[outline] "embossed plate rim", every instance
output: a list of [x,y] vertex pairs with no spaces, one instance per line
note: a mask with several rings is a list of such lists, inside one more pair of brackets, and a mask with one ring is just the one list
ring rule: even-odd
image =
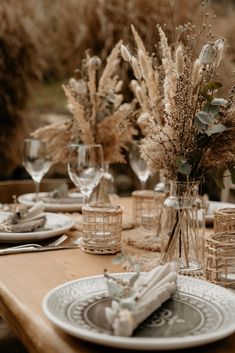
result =
[[[117,348],[123,348],[133,350],[171,350],[194,347],[213,342],[219,340],[228,336],[235,332],[235,314],[231,310],[230,315],[234,323],[218,329],[213,332],[206,333],[195,336],[173,337],[160,338],[138,337],[122,337],[109,335],[105,333],[98,333],[72,325],[72,322],[67,322],[59,318],[59,315],[55,314],[51,311],[49,302],[55,298],[59,292],[67,287],[85,283],[90,280],[97,281],[104,277],[102,274],[97,276],[91,276],[67,282],[56,287],[49,291],[43,299],[42,306],[44,313],[53,324],[72,336],[94,343]],[[217,292],[224,295],[224,297],[228,297],[231,302],[228,302],[235,306],[235,294],[232,292],[222,287],[202,280],[183,276],[178,276],[179,284],[182,287],[185,283],[190,289],[190,284],[202,288],[206,297],[210,291],[216,296]],[[97,289],[96,291],[87,290],[87,295],[80,296],[85,298],[94,294],[98,294],[106,291]],[[115,275],[130,275],[130,273],[118,273]],[[72,300],[65,305],[69,305],[74,301]],[[73,299],[78,301],[78,297]],[[214,307],[218,309],[218,305]]]

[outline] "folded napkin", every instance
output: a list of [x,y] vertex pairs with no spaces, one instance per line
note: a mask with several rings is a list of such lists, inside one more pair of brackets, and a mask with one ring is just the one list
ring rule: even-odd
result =
[[[105,315],[114,335],[121,336],[131,336],[138,325],[153,313],[156,309],[160,307],[162,303],[169,299],[170,297],[176,289],[177,271],[178,267],[176,263],[172,262],[165,265],[161,265],[156,267],[148,273],[139,277],[135,282],[135,276],[138,276],[137,272],[128,282],[119,279],[115,281],[115,277],[110,276],[107,280],[108,292],[113,299],[111,307],[105,307]],[[128,292],[127,296],[124,295]]]
[[14,205],[14,209],[4,221],[0,225],[0,232],[30,232],[41,227],[45,224],[46,218],[44,212],[44,205],[42,202],[38,202],[38,203],[31,207],[31,208]]
[[83,197],[80,193],[74,192],[72,194],[68,188],[67,184],[61,184],[59,187],[50,192],[48,192],[46,196],[43,196],[40,198],[43,202],[48,203],[60,203],[65,204],[78,203],[82,203],[83,201]]

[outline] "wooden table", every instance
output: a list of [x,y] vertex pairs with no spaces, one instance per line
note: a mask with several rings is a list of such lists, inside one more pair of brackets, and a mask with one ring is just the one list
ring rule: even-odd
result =
[[[56,251],[0,256],[0,313],[29,351],[33,353],[61,353],[120,352],[127,352],[124,350],[113,349],[89,343],[73,338],[54,327],[52,323],[47,319],[42,310],[42,299],[49,290],[67,281],[103,273],[104,267],[116,271],[122,270],[111,263],[112,256],[108,255],[93,255],[87,254],[79,249],[69,249]],[[205,346],[187,349],[181,352],[222,353],[235,353],[235,334],[218,342]]]

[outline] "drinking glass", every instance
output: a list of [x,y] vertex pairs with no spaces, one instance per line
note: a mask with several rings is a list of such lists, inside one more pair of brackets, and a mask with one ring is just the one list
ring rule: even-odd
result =
[[51,160],[48,154],[46,141],[34,138],[24,139],[23,158],[23,164],[25,168],[32,178],[35,185],[35,189],[36,201],[40,200],[39,199],[39,195],[40,183],[43,177],[48,171],[51,165]]
[[140,149],[138,143],[133,143],[130,145],[129,154],[129,158],[130,166],[137,176],[139,180],[141,185],[141,189],[145,189],[147,180],[150,174],[150,171],[146,161],[141,157]]
[[83,194],[84,200],[84,204],[88,203],[89,198],[94,188],[98,184],[102,177],[104,172],[104,168],[103,151],[102,146],[98,144],[83,145],[75,144],[70,145],[70,150],[68,162],[68,171],[70,178],[75,185],[80,188],[81,193]]

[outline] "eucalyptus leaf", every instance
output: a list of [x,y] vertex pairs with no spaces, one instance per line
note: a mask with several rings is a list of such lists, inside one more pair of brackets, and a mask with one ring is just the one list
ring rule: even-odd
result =
[[229,102],[225,99],[223,98],[214,98],[210,103],[212,104],[210,105],[219,106],[224,106]]
[[202,111],[200,111],[196,113],[196,117],[198,118],[201,123],[208,125],[212,123],[213,121],[213,116],[208,113],[209,112]]
[[207,82],[209,83],[205,84],[204,89],[207,93],[207,91],[212,91],[217,90],[217,89],[222,87],[223,85],[221,83],[217,82],[210,81],[212,82]]
[[112,263],[116,265],[118,265],[122,263],[123,263],[124,259],[125,261],[125,256],[121,253],[119,253],[119,254],[115,256],[112,260]]
[[195,117],[194,120],[194,125],[197,129],[199,132],[204,133],[207,128],[207,125],[202,123],[198,118],[199,117]]
[[178,156],[180,157],[177,157],[176,161],[176,165],[178,168],[178,172],[185,175],[189,175],[191,171],[192,167],[182,156]]
[[216,117],[214,116],[218,115],[219,111],[219,109],[217,105],[211,105],[210,103],[206,103],[203,108],[203,111],[207,112],[209,114],[213,117]]
[[221,124],[217,124],[215,125],[214,125],[211,127],[205,130],[205,133],[209,136],[216,133],[221,133],[228,129],[225,125]]
[[216,169],[215,173],[213,173],[214,179],[219,188],[223,188],[225,187],[223,179],[224,175],[225,167],[221,167]]

